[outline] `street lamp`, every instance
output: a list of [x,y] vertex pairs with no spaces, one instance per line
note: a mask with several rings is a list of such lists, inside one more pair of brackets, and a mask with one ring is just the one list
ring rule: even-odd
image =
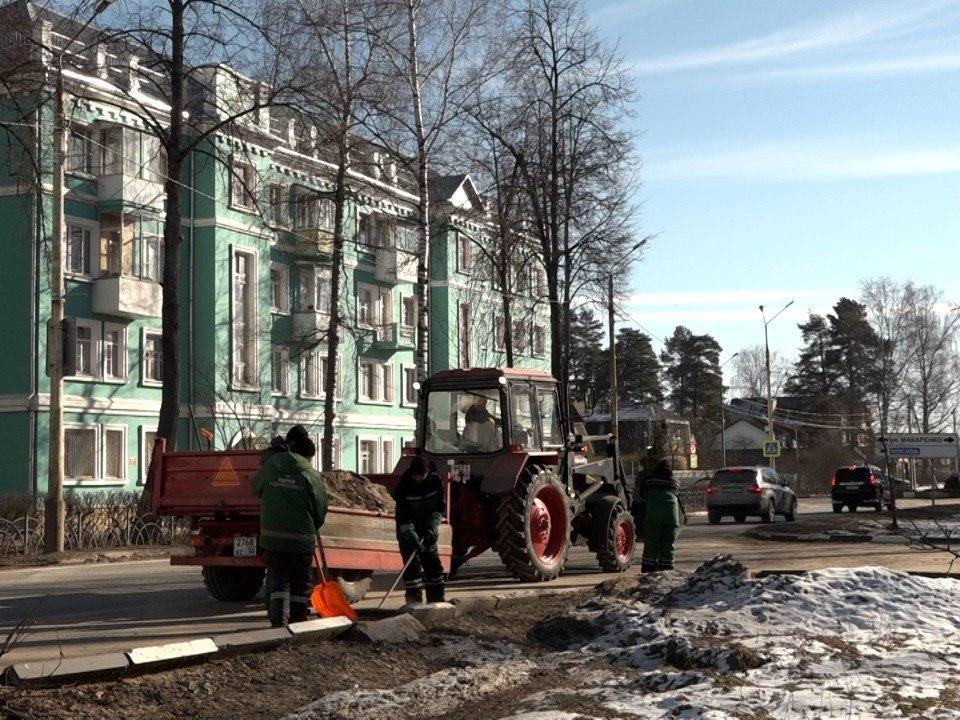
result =
[[[764,310],[764,305],[759,305],[764,324],[765,348],[766,379],[767,383],[767,422],[768,438],[774,439],[774,431],[772,414],[773,412],[773,405],[770,358],[770,353],[768,335],[768,328],[771,323],[794,303],[794,300],[790,300],[787,304],[768,320],[765,315]],[[770,468],[776,468],[775,458],[770,457]]]
[[[725,428],[724,405],[724,395],[722,373],[721,374],[720,413],[720,431],[722,443],[722,466],[726,468],[726,447]],[[727,364],[738,356],[739,351],[731,356],[721,364],[720,364],[718,369],[722,370]]]
[[63,380],[64,374],[64,344],[63,323],[65,315],[65,286],[63,265],[65,237],[65,183],[66,121],[64,105],[63,60],[71,45],[86,30],[96,17],[110,6],[114,0],[101,0],[88,20],[71,36],[65,41],[56,58],[56,72],[54,92],[54,159],[52,196],[51,309],[48,327],[48,373],[50,380],[47,493],[44,505],[44,552],[62,552],[64,548],[65,507],[63,494],[64,472]]

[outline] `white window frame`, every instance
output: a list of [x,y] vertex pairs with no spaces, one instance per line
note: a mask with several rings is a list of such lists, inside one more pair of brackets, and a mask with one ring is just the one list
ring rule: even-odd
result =
[[416,382],[417,374],[415,365],[405,364],[401,364],[400,385],[400,403],[401,407],[408,407],[415,408],[417,404],[417,392],[414,388],[412,398],[407,396],[407,379],[408,373],[413,375],[413,382]]
[[[128,477],[127,465],[128,459],[128,429],[126,425],[116,424],[104,424],[100,426],[101,459],[100,474],[101,484],[108,485],[126,485]],[[117,432],[121,433],[121,448],[122,452],[120,461],[121,477],[117,478],[108,478],[106,470],[107,464],[107,432]]]
[[[72,381],[85,382],[100,382],[102,370],[101,359],[101,333],[102,323],[92,320],[80,318],[75,318],[78,329],[81,328],[89,328],[91,332],[90,347],[92,369],[90,374],[79,374],[65,378]],[[76,345],[73,350],[75,354],[77,351]]]
[[290,201],[290,186],[284,183],[270,183],[268,193],[268,201],[270,205],[269,212],[269,218],[272,225],[279,228],[289,228],[291,224]]
[[[290,294],[289,290],[290,280],[288,266],[281,263],[271,263],[270,272],[270,288],[271,312],[275,314],[280,314],[285,315],[290,313]],[[280,295],[278,298],[274,292],[274,273],[279,273],[280,283]]]
[[[97,162],[93,137],[94,132],[91,127],[77,124],[69,126],[67,141],[67,152],[71,157],[71,161],[64,163],[66,173],[86,177],[92,177],[97,167]],[[78,135],[83,137],[85,146],[83,151],[84,161],[84,167],[79,169],[70,166],[75,165],[75,159],[72,155],[73,145],[73,138]]]
[[[311,436],[316,448],[316,453],[311,460],[311,465],[320,472],[322,463],[322,432],[319,433],[313,433]],[[342,469],[342,440],[341,436],[335,433],[333,436],[333,450],[332,463],[335,469]]]
[[356,441],[356,466],[358,475],[365,472],[362,466],[361,453],[361,446],[365,443],[372,443],[374,449],[372,455],[373,467],[367,471],[371,474],[376,474],[381,472],[380,467],[380,462],[382,461],[381,442],[380,437],[376,436],[358,435]]
[[[379,321],[380,309],[380,290],[379,286],[366,283],[357,283],[356,310],[357,324],[363,327],[375,327],[381,324]],[[367,291],[370,295],[369,318],[366,320],[361,319],[361,296]]]
[[[229,204],[232,209],[248,212],[256,211],[257,201],[257,170],[254,164],[250,160],[235,155],[231,158],[229,178],[230,182],[229,193]],[[248,181],[246,176],[248,171],[252,177],[252,181]]]
[[[149,328],[143,327],[141,331],[140,356],[140,384],[149,387],[162,387],[162,330],[157,328]],[[161,357],[160,362],[160,370],[161,380],[156,380],[147,376],[147,339],[155,336],[159,340]]]
[[[496,351],[505,351],[506,347],[506,320],[504,315],[500,314],[495,314],[492,328],[493,334],[493,346]],[[501,326],[504,331],[500,332]]]
[[[380,465],[380,472],[385,473],[391,472],[396,466],[399,456],[396,452],[396,440],[392,437],[381,437],[379,445]],[[387,454],[389,448],[390,459],[388,463]]]
[[[298,305],[301,312],[313,312],[329,314],[331,297],[329,289],[332,283],[332,271],[330,267],[313,263],[298,263],[298,276],[299,294]],[[322,285],[326,288],[322,294],[317,295]],[[322,298],[325,302],[319,303],[318,298]]]
[[[319,347],[315,347],[307,351],[301,353],[299,362],[300,396],[303,399],[321,399],[322,389],[320,375],[320,364]],[[314,366],[313,378],[316,384],[316,393],[311,393],[306,390],[308,386],[307,382],[309,374],[309,362],[312,358]]]
[[[326,399],[325,384],[326,375],[324,370],[327,358],[327,346],[316,346],[309,351],[301,354],[300,371],[300,397],[306,399]],[[305,393],[308,365],[307,361],[309,357],[315,358],[315,380],[317,384],[317,394]],[[342,400],[343,387],[342,360],[338,355],[334,372],[336,373],[334,399],[338,401]]]
[[[530,322],[523,320],[515,320],[513,323],[512,334],[511,338],[515,355],[527,355],[531,353],[531,345],[532,343]],[[523,344],[518,343],[519,338],[523,338]]]
[[67,456],[66,451],[64,447],[64,459],[65,463],[64,472],[64,486],[75,486],[101,484],[100,469],[101,455],[100,440],[101,434],[99,425],[95,423],[64,423],[64,431],[75,430],[79,430],[92,433],[93,437],[93,465],[94,475],[91,477],[78,477],[69,475],[69,469],[66,465]]
[[457,271],[464,274],[473,274],[473,257],[472,238],[467,234],[457,230],[456,236]]
[[[289,395],[289,350],[286,346],[280,345],[274,345],[271,349],[271,395],[275,397],[285,397]],[[278,357],[281,364],[282,362],[282,375],[280,375],[281,382],[279,388],[274,386],[274,379],[277,374],[277,367]]]
[[[396,393],[395,389],[396,379],[393,362],[383,362],[370,358],[357,358],[357,393],[357,404],[376,405],[390,406],[395,404]],[[363,383],[361,379],[365,368],[373,365],[377,391],[376,395],[362,395]]]
[[[260,383],[259,348],[258,330],[259,324],[259,255],[255,249],[233,244],[230,255],[230,313],[231,385],[232,389],[242,391],[256,391]],[[243,358],[244,368],[243,377],[237,377],[236,312],[236,262],[239,255],[249,256],[251,262],[244,287],[251,295],[249,306],[251,330],[246,330],[248,320],[244,320],[245,335],[252,339],[251,347],[247,349],[248,354]],[[252,370],[248,372],[247,366],[252,364]],[[255,378],[253,382],[248,381],[247,377]]]
[[139,426],[139,446],[140,450],[139,467],[139,477],[136,485],[141,486],[145,484],[148,472],[154,444],[147,441],[147,435],[153,433],[156,438],[157,427],[151,429],[145,425]]
[[458,367],[468,369],[473,366],[474,357],[473,346],[473,308],[469,302],[459,300],[457,308],[457,359]]
[[[125,384],[129,378],[129,351],[127,335],[127,327],[123,324],[107,322],[103,324],[101,335],[100,347],[102,376],[103,381],[118,384]],[[120,334],[120,354],[121,366],[120,368],[121,374],[109,376],[107,374],[107,338],[109,331],[118,330]]]
[[[416,295],[401,296],[400,324],[404,327],[411,328],[416,327],[418,318],[417,305],[417,299]],[[406,314],[408,301],[410,303],[412,312],[411,324],[406,322]]]
[[[531,352],[534,357],[542,358],[546,357],[546,348],[547,344],[546,335],[546,330],[544,326],[536,323],[532,326],[531,341]],[[537,348],[537,334],[539,330],[541,337],[541,347]]]
[[[63,255],[63,266],[65,275],[70,278],[88,280],[96,278],[98,274],[100,262],[99,243],[99,223],[83,219],[68,217],[65,222],[66,228],[65,243]],[[77,272],[72,270],[70,266],[72,255],[70,250],[72,233],[75,227],[90,233],[85,242],[85,248],[87,272]],[[96,262],[93,261],[96,254]],[[97,252],[93,253],[95,247]]]

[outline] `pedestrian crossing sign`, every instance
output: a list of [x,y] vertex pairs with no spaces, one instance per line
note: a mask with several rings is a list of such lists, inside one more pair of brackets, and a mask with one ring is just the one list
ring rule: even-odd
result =
[[764,442],[763,453],[764,458],[777,458],[781,456],[781,445],[779,441],[775,439],[768,439]]

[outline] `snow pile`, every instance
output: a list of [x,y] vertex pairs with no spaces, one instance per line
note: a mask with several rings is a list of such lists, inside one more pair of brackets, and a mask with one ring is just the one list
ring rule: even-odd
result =
[[[960,697],[954,671],[960,661],[960,586],[955,581],[919,578],[874,567],[826,570],[803,576],[773,576],[755,580],[739,565],[721,557],[708,562],[652,606],[635,601],[600,599],[580,609],[578,615],[604,628],[600,635],[578,651],[597,661],[641,671],[582,682],[579,693],[591,695],[606,711],[625,716],[731,718],[739,717],[960,718]],[[531,709],[549,707],[550,693],[530,699]]]

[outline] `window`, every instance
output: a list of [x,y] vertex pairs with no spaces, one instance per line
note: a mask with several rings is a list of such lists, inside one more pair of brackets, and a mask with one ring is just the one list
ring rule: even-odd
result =
[[370,327],[385,325],[391,323],[394,315],[393,306],[393,293],[388,289],[365,285],[357,285],[357,319],[360,324]]
[[521,321],[514,321],[512,331],[513,349],[519,354],[526,353],[528,349],[530,341],[530,329],[528,323]]
[[97,343],[96,330],[92,323],[82,324],[78,323],[76,331],[76,376],[87,377],[93,377],[98,375],[96,347]]
[[101,258],[100,269],[102,274],[113,275],[120,275],[122,270],[123,250],[123,236],[121,230],[119,228],[106,230],[102,233],[101,240]]
[[419,240],[418,226],[405,223],[397,223],[395,233],[395,246],[400,249],[410,253],[416,253]]
[[287,186],[280,184],[274,184],[269,187],[270,217],[273,224],[279,227],[286,227],[289,225],[290,205],[289,192]]
[[67,273],[86,276],[91,276],[90,259],[90,252],[92,231],[90,227],[68,223],[67,230],[66,265]]
[[105,427],[103,431],[103,442],[104,466],[103,479],[109,481],[125,481],[126,451],[126,429]]
[[235,159],[232,161],[231,184],[231,206],[247,209],[255,207],[256,201],[256,172],[254,167],[248,162]]
[[256,310],[257,306],[256,293],[256,263],[254,254],[246,252],[235,252],[233,259],[233,315],[232,319],[233,341],[233,381],[236,386],[251,387],[257,385],[257,373]]
[[365,402],[390,403],[394,401],[393,374],[393,367],[389,364],[361,358],[358,362],[358,401]]
[[287,348],[276,346],[272,348],[271,357],[271,389],[273,393],[284,396],[288,394],[289,378],[289,354]]
[[497,350],[504,350],[506,343],[506,326],[504,318],[501,316],[496,316],[494,324],[494,348]]
[[[342,467],[342,444],[340,436],[334,435],[332,439],[333,443],[332,452],[332,469],[338,469]],[[321,470],[322,458],[322,433],[314,433],[312,438],[318,451],[311,460],[313,466],[317,471]]]
[[417,323],[416,310],[416,296],[409,296],[402,298],[402,314],[401,321],[403,326],[408,327],[415,327]]
[[427,395],[427,420],[425,438],[426,452],[447,454],[492,452],[503,448],[503,439],[501,429],[501,417],[500,390],[496,388],[480,388],[469,390],[434,390]]
[[329,232],[333,232],[335,227],[335,204],[333,200],[329,198],[320,198],[318,202],[318,228]]
[[145,430],[141,425],[141,448],[139,485],[145,485],[150,464],[152,460],[152,455],[156,439],[156,431],[151,431]]
[[563,439],[560,427],[560,418],[558,398],[556,392],[551,389],[538,387],[536,391],[542,428],[544,446],[563,446]]
[[391,248],[391,236],[395,236],[395,231],[392,231],[393,224],[389,217],[367,213],[360,216],[358,229],[357,240],[358,245],[379,248]]
[[272,312],[285,313],[289,311],[288,286],[289,288],[288,274],[285,267],[278,264],[271,265],[270,276],[270,303]]
[[315,265],[300,265],[300,310],[305,311],[313,311],[321,313],[330,313],[331,290],[331,269]]
[[390,472],[395,466],[398,458],[394,454],[394,444],[393,440],[383,439],[381,442],[381,457],[382,459],[380,467],[382,472]]
[[103,129],[100,134],[101,156],[101,166],[103,174],[112,174],[121,173],[123,166],[123,128],[118,126]]
[[513,279],[513,285],[512,287],[514,294],[527,294],[529,290],[529,275],[527,267],[522,262],[514,264],[512,269]]
[[467,303],[462,302],[459,304],[458,321],[458,343],[459,367],[468,369],[471,365],[471,323],[472,319],[471,306]]
[[532,352],[534,356],[541,357],[545,356],[546,352],[546,342],[545,329],[541,326],[533,326],[533,345]]
[[103,358],[104,378],[110,380],[126,380],[127,373],[126,328],[123,326],[106,324],[103,335]]
[[357,318],[359,323],[367,325],[371,325],[375,324],[375,310],[374,299],[376,292],[372,287],[358,287],[357,302]]
[[534,420],[531,392],[529,386],[515,385],[511,389],[511,420],[512,424],[510,436],[513,443],[519,444],[527,449],[539,447]]
[[[302,355],[302,369],[301,392],[303,397],[318,398],[325,397],[325,393],[328,363],[327,356],[327,348],[320,346],[312,349]],[[338,358],[335,366],[334,391],[334,398],[339,400],[342,396],[342,366]]]
[[142,237],[143,247],[143,270],[142,275],[144,279],[148,279],[156,282],[160,282],[162,278],[163,268],[163,240],[162,236],[154,231],[145,231]]
[[403,387],[402,404],[406,406],[415,406],[417,402],[417,392],[415,388],[416,378],[416,367],[403,367]]
[[143,373],[142,382],[145,384],[158,384],[162,382],[162,333],[154,331],[145,331],[143,338],[143,347],[142,351],[143,359]]
[[93,174],[93,145],[90,130],[78,127],[74,127],[70,129],[66,162],[66,172]]
[[375,440],[361,440],[358,441],[358,468],[361,475],[379,473],[379,461],[378,442]]
[[66,427],[64,434],[64,455],[65,477],[70,480],[77,481],[94,479],[97,475],[96,469],[97,463],[96,451],[97,441],[97,427]]
[[542,265],[536,264],[533,271],[534,285],[535,296],[541,298],[547,296],[546,281],[546,273]]
[[473,267],[472,256],[472,239],[464,233],[457,233],[457,249],[458,271],[464,273],[470,273]]

